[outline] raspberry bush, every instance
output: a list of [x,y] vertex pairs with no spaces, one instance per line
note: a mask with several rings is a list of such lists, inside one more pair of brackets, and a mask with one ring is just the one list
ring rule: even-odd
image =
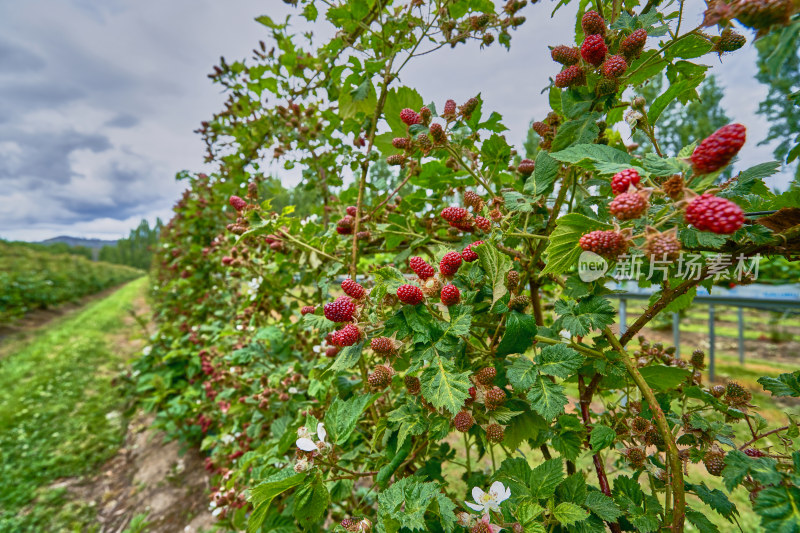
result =
[[[744,169],[724,184],[716,180],[745,143],[745,125],[732,125],[675,153],[663,153],[653,131],[661,112],[674,99],[691,100],[708,67],[723,50],[736,58],[730,21],[737,20],[762,34],[791,23],[797,3],[759,0],[713,1],[700,28],[688,29],[678,3],[602,1],[580,3],[574,42],[552,43],[553,69],[546,83],[551,111],[531,124],[542,142],[525,160],[503,135],[503,119],[480,95],[461,101],[432,102],[402,82],[401,72],[420,55],[439,54],[467,42],[509,47],[529,16],[546,16],[547,7],[510,0],[500,7],[482,0],[387,2],[302,0],[295,9],[307,24],[334,24],[331,41],[310,41],[287,22],[258,17],[271,34],[246,61],[221,62],[210,75],[229,95],[225,108],[200,127],[214,173],[181,176],[189,185],[163,235],[153,272],[157,335],[137,364],[138,390],[170,437],[201,446],[214,481],[210,504],[223,529],[257,531],[644,531],[720,530],[708,517],[713,511],[729,529],[740,513],[724,491],[707,487],[704,475],[722,476],[727,491],[747,491],[765,529],[800,530],[798,427],[792,419],[773,427],[759,415],[750,391],[737,383],[704,383],[704,354],[681,360],[672,348],[635,339],[658,313],[686,309],[699,286],[713,286],[708,264],[697,279],[682,279],[674,264],[639,282],[657,289],[641,316],[620,335],[605,276],[585,283],[576,271],[580,254],[588,250],[614,263],[626,253],[644,253],[646,262],[677,257],[680,252],[783,255],[797,249],[800,227],[745,216],[745,212],[777,210],[794,204],[792,195],[772,193],[762,180],[777,171],[777,162]],[[652,102],[629,98],[631,89],[666,71],[671,85]],[[775,396],[800,396],[798,372],[758,381]],[[642,152],[626,146],[615,127],[624,120],[652,141]],[[264,171],[270,158],[302,178],[290,191]],[[475,95],[484,77],[475,76]]]

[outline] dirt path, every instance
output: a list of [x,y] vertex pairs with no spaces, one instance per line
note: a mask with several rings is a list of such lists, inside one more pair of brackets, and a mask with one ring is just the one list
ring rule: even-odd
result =
[[[91,505],[96,511],[96,522],[100,533],[122,533],[134,518],[147,524],[143,530],[149,533],[198,532],[209,530],[215,521],[208,511],[208,481],[202,457],[197,449],[190,449],[184,453],[177,442],[164,443],[164,434],[151,429],[153,417],[138,411],[128,423],[125,439],[117,454],[91,475],[58,480],[51,488],[65,488],[74,500]],[[118,354],[126,359],[139,352],[147,342],[149,309],[143,292],[133,299],[131,313],[124,319],[125,327],[110,340]]]

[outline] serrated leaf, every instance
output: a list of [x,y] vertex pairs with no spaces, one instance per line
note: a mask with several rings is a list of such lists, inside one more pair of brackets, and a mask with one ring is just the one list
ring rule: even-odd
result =
[[530,473],[528,483],[532,496],[536,499],[546,499],[553,496],[557,487],[563,480],[563,460],[559,458],[553,458],[546,461],[534,468]]
[[410,403],[406,403],[388,414],[388,421],[398,430],[397,447],[400,448],[408,437],[423,434],[428,428],[428,424],[421,409],[417,405]]
[[399,87],[391,90],[387,93],[386,102],[384,108],[384,118],[388,124],[395,136],[405,136],[406,130],[406,126],[400,118],[400,112],[405,108],[416,110],[423,106],[423,99],[416,90],[408,87]]
[[401,528],[411,531],[428,531],[425,521],[425,514],[430,511],[438,516],[443,527],[448,532],[453,530],[456,520],[454,512],[455,506],[441,491],[440,487],[432,482],[424,482],[414,477],[406,477],[394,483],[378,495],[378,521],[387,533],[397,533]]
[[511,148],[503,137],[495,133],[490,136],[490,138],[483,142],[481,149],[481,160],[484,166],[497,170],[507,167],[511,156]]
[[586,358],[576,351],[563,344],[557,344],[544,347],[541,351],[535,358],[539,371],[545,374],[555,376],[564,379],[581,367]]
[[354,367],[360,359],[364,344],[364,340],[351,346],[345,348],[341,350],[334,361],[334,362],[328,370],[335,371],[340,371],[347,370]]
[[398,270],[392,267],[384,267],[374,271],[374,276],[375,286],[370,293],[370,297],[379,302],[387,293],[395,293],[399,287],[407,282],[404,275]]
[[686,510],[686,517],[692,525],[693,524],[700,531],[704,533],[720,533],[720,530],[706,517],[704,513],[695,510],[687,507]]
[[586,519],[590,515],[587,511],[574,503],[566,502],[562,502],[554,509],[553,514],[556,520],[563,525],[567,525],[568,526]]
[[355,395],[349,399],[344,401],[337,397],[325,411],[325,426],[330,436],[330,441],[336,444],[341,445],[345,443],[352,433],[355,428],[362,413],[376,400],[379,395]]
[[655,99],[649,108],[648,115],[648,120],[650,124],[656,124],[662,112],[678,97],[687,93],[691,92],[696,94],[695,89],[703,80],[705,76],[698,76],[693,78],[683,80],[676,83],[670,84],[666,91]]
[[605,425],[596,424],[592,428],[590,438],[590,446],[595,453],[613,444],[617,436],[615,431],[611,428]]
[[571,164],[589,170],[597,170],[603,173],[614,173],[612,172],[604,172],[599,169],[615,167],[627,168],[631,166],[631,157],[627,153],[612,147],[606,145],[592,144],[581,144],[579,145],[573,145],[563,150],[556,152],[550,154],[552,158],[562,162]]
[[775,469],[776,461],[768,457],[752,458],[738,450],[732,450],[726,454],[724,460],[725,466],[722,472],[723,480],[726,488],[729,492],[739,485],[747,475],[751,475],[755,480],[760,482],[765,485],[779,483],[782,478],[780,473]]
[[617,518],[623,514],[615,503],[612,498],[598,491],[591,491],[586,495],[585,506],[602,519],[611,522],[616,521]]
[[319,330],[323,332],[331,331],[335,326],[335,324],[322,315],[310,313],[303,316],[302,319],[303,328],[309,330]]
[[762,385],[763,389],[772,393],[773,396],[782,397],[800,397],[800,370],[794,372],[781,374],[776,378],[765,376],[758,379],[757,382]]
[[704,483],[696,484],[686,483],[687,490],[694,492],[703,502],[729,521],[732,521],[733,517],[739,513],[734,503],[731,502],[725,493],[718,489],[709,489]]
[[564,407],[568,402],[562,386],[551,381],[550,378],[540,375],[534,383],[527,395],[528,400],[531,402],[531,408],[549,421],[564,412]]
[[554,306],[555,311],[560,316],[556,323],[558,327],[568,330],[572,336],[583,336],[587,334],[593,329],[602,329],[614,323],[615,312],[609,301],[601,296],[593,295],[576,303],[564,300],[557,301]]
[[507,370],[506,377],[513,386],[516,391],[525,391],[533,385],[538,376],[538,372],[532,361],[526,357],[521,356],[514,359],[512,364]]
[[552,190],[559,171],[561,167],[560,163],[551,157],[548,152],[543,150],[538,152],[535,163],[535,169],[533,175],[529,177],[524,186],[523,190],[527,193],[536,196],[549,194]]
[[533,316],[515,311],[510,311],[507,316],[506,323],[506,330],[499,344],[496,352],[498,356],[502,356],[514,353],[525,353],[532,345],[537,331],[537,327]]
[[506,276],[512,265],[510,259],[505,255],[499,252],[493,244],[489,243],[484,243],[472,248],[479,256],[481,266],[486,274],[488,283],[492,288],[492,305],[504,296],[508,291],[505,284]]
[[317,521],[325,514],[330,503],[330,496],[326,487],[319,474],[316,475],[312,482],[300,487],[295,494],[294,516],[299,522],[305,526]]
[[449,335],[455,337],[461,337],[469,334],[472,320],[471,306],[461,305],[463,306],[454,306],[450,308],[450,320],[445,329],[443,335]]
[[597,137],[599,133],[599,128],[596,122],[602,117],[598,112],[591,112],[580,118],[568,121],[560,126],[556,135],[552,142],[551,152],[557,152],[564,149],[573,144],[588,144],[593,142]]
[[295,473],[292,467],[288,467],[274,475],[250,490],[248,499],[253,503],[254,510],[248,521],[247,529],[248,533],[260,532],[270,506],[275,497],[286,491],[303,483],[307,476],[303,473]]
[[754,509],[761,518],[761,523],[765,531],[773,533],[795,533],[800,531],[800,487],[780,485],[764,489],[759,492],[754,505]]
[[691,371],[682,368],[655,364],[640,368],[640,372],[649,386],[661,392],[665,392],[676,387],[682,383],[685,383],[687,378],[692,375]]
[[541,275],[563,273],[576,263],[582,251],[578,243],[581,236],[591,231],[601,229],[606,230],[611,228],[611,226],[577,213],[570,213],[558,219],[555,228],[550,236],[548,245],[544,253],[546,266]]
[[437,409],[444,408],[453,415],[459,412],[469,394],[468,390],[471,386],[468,372],[456,372],[452,362],[437,356],[431,362],[429,367],[425,369],[420,377],[421,383],[421,390],[423,397]]

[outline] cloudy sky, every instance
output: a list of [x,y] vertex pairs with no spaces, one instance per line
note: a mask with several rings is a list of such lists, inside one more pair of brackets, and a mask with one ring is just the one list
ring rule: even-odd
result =
[[[206,76],[222,54],[230,59],[245,57],[267,31],[252,19],[262,13],[278,18],[291,9],[278,0],[29,0],[0,6],[0,238],[38,240],[64,234],[84,237],[119,238],[142,219],[169,218],[169,211],[184,186],[173,179],[177,170],[203,170],[204,145],[193,130],[222,105],[223,97]],[[442,104],[447,97],[462,101],[480,91],[488,107],[505,115],[509,141],[521,142],[530,118],[541,118],[547,113],[547,98],[539,92],[558,68],[549,58],[547,45],[566,43],[573,35],[574,10],[563,9],[551,20],[552,1],[545,0],[522,11],[529,19],[514,35],[510,53],[495,45],[478,55],[476,44],[431,54],[409,64],[400,81],[417,88],[426,100]],[[756,52],[749,44],[744,50],[719,60],[711,56],[704,58],[727,90],[723,104],[731,118],[747,125],[749,138],[738,165],[742,168],[771,159],[771,148],[755,146],[766,135],[767,123],[754,112],[767,90],[753,79]],[[790,173],[771,178],[771,186],[786,186]],[[695,12],[689,13],[686,27],[700,21],[699,0]]]

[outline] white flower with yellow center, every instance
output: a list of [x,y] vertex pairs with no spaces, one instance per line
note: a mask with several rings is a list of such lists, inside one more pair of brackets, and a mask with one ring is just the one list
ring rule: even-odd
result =
[[465,502],[468,507],[478,512],[487,512],[491,511],[500,512],[500,504],[511,496],[510,488],[505,487],[501,482],[494,482],[487,493],[478,487],[472,488],[472,495],[476,503]]

